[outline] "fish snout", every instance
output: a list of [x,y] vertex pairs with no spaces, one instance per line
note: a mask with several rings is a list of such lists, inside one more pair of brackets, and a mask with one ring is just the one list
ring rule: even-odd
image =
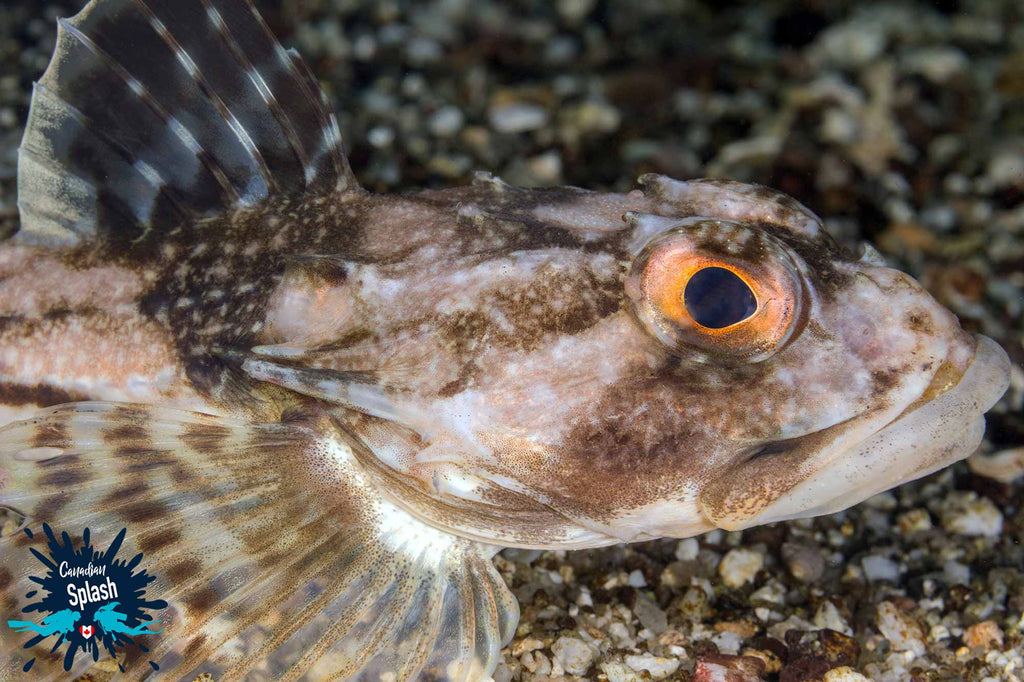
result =
[[[1010,361],[1005,351],[991,339],[980,335],[972,338],[972,351],[962,371],[952,362],[945,362],[922,393],[893,418],[869,414],[838,424],[820,432],[762,449],[745,462],[725,473],[701,491],[700,501],[703,512],[714,525],[731,530],[764,524],[837,512],[885,490],[932,473],[972,454],[981,442],[985,429],[984,413],[998,401],[1009,385]],[[961,353],[964,347],[957,345],[951,353]]]

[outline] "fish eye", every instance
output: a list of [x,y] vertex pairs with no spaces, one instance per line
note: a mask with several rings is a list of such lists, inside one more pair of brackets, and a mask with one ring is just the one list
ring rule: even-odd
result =
[[804,289],[799,269],[787,248],[769,234],[733,221],[702,219],[691,219],[654,238],[636,257],[625,285],[634,315],[650,333],[665,344],[675,354],[705,362],[713,357],[760,363],[786,344],[799,324]]

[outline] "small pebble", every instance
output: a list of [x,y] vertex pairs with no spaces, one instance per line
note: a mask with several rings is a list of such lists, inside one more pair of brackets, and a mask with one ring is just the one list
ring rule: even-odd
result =
[[[1010,484],[1020,478],[1024,477],[1024,446],[1019,446],[994,453],[990,455],[976,454],[968,459],[968,463],[974,473],[990,478],[1005,484]],[[1020,290],[1020,286],[1014,286],[1012,296],[1016,296]]]
[[971,573],[970,567],[962,563],[953,560],[949,560],[943,563],[943,578],[947,585],[969,585]]
[[492,128],[501,133],[521,133],[536,130],[545,126],[548,121],[548,112],[543,106],[525,102],[510,102],[493,107],[489,112],[489,120]]
[[846,68],[858,68],[879,56],[885,48],[887,38],[884,32],[857,21],[848,21],[832,27],[820,34],[811,49],[814,54],[827,63]]
[[395,130],[389,126],[376,126],[368,131],[366,139],[373,146],[379,148],[385,148],[390,146],[393,142],[395,138]]
[[843,666],[827,671],[823,677],[823,682],[871,682],[870,679],[859,673],[849,666]]
[[822,629],[828,628],[852,637],[854,633],[853,629],[840,613],[835,604],[830,601],[824,601],[815,612],[814,621],[815,626]]
[[1024,187],[1024,149],[1019,148],[998,151],[988,163],[987,176],[994,188]]
[[781,553],[782,557],[791,575],[798,580],[807,583],[815,583],[823,576],[826,566],[824,557],[818,548],[796,543],[789,542],[782,544]]
[[762,682],[765,667],[764,662],[759,658],[749,656],[709,655],[697,659],[694,670],[693,682]]
[[679,541],[676,546],[675,551],[675,557],[680,561],[692,561],[696,559],[698,555],[700,547],[698,540],[695,538],[687,538]]
[[458,108],[451,105],[447,105],[437,110],[430,118],[428,122],[428,128],[432,134],[438,137],[450,137],[456,135],[462,128],[465,120],[462,111]]
[[512,670],[504,660],[500,660],[492,676],[492,682],[512,682],[514,678],[514,674]]
[[422,66],[439,61],[443,57],[444,53],[441,44],[432,38],[424,36],[416,36],[406,44],[406,54],[409,61],[413,66]]
[[533,673],[540,675],[548,675],[551,671],[551,661],[543,652],[537,651],[535,652],[526,652],[520,657],[520,661],[525,669]]
[[562,114],[563,120],[574,128],[578,133],[611,133],[618,129],[622,120],[622,116],[618,109],[608,102],[601,100],[588,100],[575,107],[568,109]]
[[946,497],[943,501],[941,512],[943,528],[948,531],[965,535],[994,537],[999,535],[1002,530],[1003,518],[1002,514],[989,498],[978,496],[974,491],[955,491]]
[[963,640],[965,644],[973,649],[980,648],[984,650],[1002,646],[1004,639],[1004,634],[1001,628],[993,621],[987,620],[971,626],[964,632]]
[[642,682],[642,677],[632,670],[626,664],[612,661],[607,661],[600,664],[600,668],[607,678],[609,682]]
[[918,621],[889,601],[883,601],[878,605],[877,610],[876,624],[883,636],[887,638],[895,651],[911,651],[916,657],[925,654],[925,635]]
[[624,661],[627,666],[636,672],[647,671],[653,680],[659,680],[664,679],[673,674],[679,669],[681,663],[678,659],[658,657],[648,653],[637,655],[629,655],[625,656]]
[[917,532],[931,530],[933,526],[930,515],[926,509],[920,508],[916,508],[907,511],[899,515],[896,520],[898,528],[904,535]]
[[884,580],[895,583],[899,581],[900,571],[898,563],[886,557],[875,555],[870,555],[863,558],[861,562],[865,577],[872,582]]
[[596,0],[557,0],[556,4],[556,8],[560,17],[568,23],[573,24],[579,23],[587,17],[593,10],[596,4]]
[[740,547],[730,550],[722,559],[717,570],[725,585],[735,589],[753,581],[756,575],[764,566],[764,555],[752,549]]
[[598,651],[591,645],[577,638],[569,636],[561,636],[551,647],[554,660],[559,663],[564,670],[572,674],[585,675],[598,655]]
[[643,593],[638,594],[634,610],[637,617],[643,627],[649,630],[655,635],[659,635],[668,629],[668,622],[666,613],[649,597]]
[[925,48],[914,51],[906,60],[904,66],[908,72],[920,75],[936,84],[941,85],[958,75],[965,73],[970,67],[970,62],[964,53],[960,49],[950,46]]

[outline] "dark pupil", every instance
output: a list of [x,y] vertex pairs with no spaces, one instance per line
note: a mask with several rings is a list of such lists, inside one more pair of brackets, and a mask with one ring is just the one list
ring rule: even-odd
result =
[[694,274],[686,285],[684,293],[684,302],[690,315],[699,324],[710,329],[720,329],[737,323],[751,316],[757,310],[757,304],[753,293],[747,284],[735,274],[727,269],[716,267],[707,267]]

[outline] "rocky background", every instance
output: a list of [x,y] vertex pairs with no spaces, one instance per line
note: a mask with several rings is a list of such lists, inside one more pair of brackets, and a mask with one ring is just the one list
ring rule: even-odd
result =
[[[368,0],[267,0],[257,2],[279,37],[304,55],[336,103],[354,169],[367,189],[389,191],[464,183],[474,169],[489,170],[521,186],[571,184],[594,189],[629,190],[638,174],[657,171],[680,179],[713,176],[768,184],[795,196],[825,218],[831,233],[849,246],[868,239],[894,264],[914,274],[970,328],[996,338],[1016,362],[1010,390],[990,415],[984,453],[996,456],[961,465],[875,498],[842,514],[744,531],[575,553],[506,551],[497,561],[524,606],[521,624],[495,680],[863,680],[1024,680],[1024,481],[1010,482],[1024,467],[1024,326],[1024,5],[1014,0],[937,0],[933,2],[614,0],[377,2]],[[15,196],[16,151],[34,80],[48,64],[57,17],[73,14],[80,1],[6,0],[0,6],[0,235],[18,229]]]

